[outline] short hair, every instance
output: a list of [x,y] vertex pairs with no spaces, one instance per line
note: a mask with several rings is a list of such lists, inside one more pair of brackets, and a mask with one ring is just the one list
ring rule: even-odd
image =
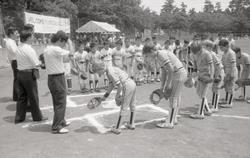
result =
[[203,40],[203,44],[202,42],[203,46],[210,48],[213,48],[214,47],[214,43],[210,40],[205,40],[204,42]]
[[109,42],[108,41],[104,41],[103,44],[104,46],[109,45]]
[[154,36],[152,36],[152,39],[155,40],[157,38],[154,34]]
[[189,44],[189,41],[188,40],[184,40],[184,44]]
[[134,39],[137,40],[141,40],[141,37],[138,36]]
[[92,49],[95,47],[96,47],[97,44],[95,42],[91,42],[89,46],[91,50]]
[[170,44],[170,40],[167,40],[163,43],[166,44]]
[[178,45],[180,45],[180,40],[175,40],[175,44]]
[[240,53],[241,52],[241,48],[237,47],[233,48],[233,51],[236,53]]
[[177,39],[173,36],[170,36],[169,39],[170,40],[174,40]]
[[56,43],[58,41],[63,42],[67,42],[68,41],[68,37],[66,33],[62,31],[58,31],[57,33],[52,35],[51,41],[52,43]]
[[17,31],[17,29],[13,27],[9,27],[11,28],[8,28],[7,33],[8,38],[9,37],[13,34],[14,34],[15,31]]
[[34,25],[32,24],[25,24],[23,28],[23,30],[28,31],[34,32]]
[[201,43],[198,41],[194,41],[196,42],[192,42],[192,45],[191,43],[190,48],[191,52],[195,53],[199,52],[202,48]]
[[145,42],[150,41],[150,38],[148,36],[145,40]]
[[155,50],[155,46],[152,44],[148,44],[143,47],[143,52],[142,50],[143,54],[148,54]]
[[225,47],[228,46],[229,46],[229,41],[225,39],[222,39],[220,40],[218,45],[221,46]]
[[29,39],[28,38],[32,37],[32,33],[27,31],[22,31],[20,35],[20,40],[21,42],[25,42]]
[[117,45],[122,45],[122,43],[121,39],[118,40],[114,43]]

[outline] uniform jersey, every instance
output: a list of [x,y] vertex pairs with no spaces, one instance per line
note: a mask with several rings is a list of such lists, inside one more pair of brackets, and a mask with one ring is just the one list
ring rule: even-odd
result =
[[158,53],[157,57],[157,61],[160,66],[161,67],[165,66],[167,63],[171,63],[174,68],[174,71],[178,71],[179,69],[183,67],[183,66],[182,62],[178,59],[178,57],[169,51],[163,50],[159,50]]
[[142,56],[143,45],[138,45],[140,46],[136,45],[134,47],[136,57],[137,56]]
[[250,64],[250,55],[249,55],[246,53],[241,53],[241,57],[236,59],[237,64],[238,66],[238,64],[243,66],[244,68],[245,66]]
[[194,56],[195,66],[197,68],[198,72],[198,76],[201,76],[206,75],[211,73],[209,67],[210,69],[210,66],[213,62],[213,58],[211,54],[206,50],[202,49],[202,52],[201,53]]
[[107,66],[112,66],[112,49],[110,48],[109,47],[107,51],[105,48],[103,48],[100,53],[101,58],[104,62],[106,65]]
[[107,67],[106,73],[109,80],[111,82],[115,85],[119,84],[120,83],[125,83],[125,80],[126,82],[129,78],[128,74],[124,71],[117,67],[109,67],[108,69]]
[[224,68],[225,74],[228,75],[232,76],[232,77],[236,75],[237,74],[236,61],[236,55],[234,51],[230,49],[229,50],[229,51],[223,54],[222,61]]
[[156,50],[162,50],[162,46],[158,43],[156,43],[155,46]]
[[214,74],[216,74],[220,73],[220,72],[222,68],[223,67],[221,62],[217,56],[215,52],[211,51],[210,53],[211,53],[213,61],[214,69]]
[[86,51],[82,51],[82,53],[77,52],[74,54],[74,58],[76,62],[82,63],[86,63],[88,53]]
[[86,57],[86,60],[90,62],[96,61],[100,61],[101,60],[101,56],[99,51],[94,52],[96,53],[91,52],[90,51]]
[[122,68],[123,66],[123,57],[126,56],[125,49],[121,48],[120,50],[117,50],[117,48],[115,48],[112,50],[112,54],[113,66],[116,66]]

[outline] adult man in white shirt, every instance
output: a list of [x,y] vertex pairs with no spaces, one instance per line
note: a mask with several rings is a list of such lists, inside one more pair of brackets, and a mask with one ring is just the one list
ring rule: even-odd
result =
[[[46,69],[48,76],[48,86],[52,96],[54,111],[54,117],[52,127],[52,132],[55,133],[59,133],[61,134],[70,132],[67,130],[69,129],[63,128],[69,125],[65,120],[66,102],[66,98],[67,94],[65,78],[65,71],[63,61],[63,57],[68,56],[73,57],[74,50],[72,44],[71,40],[67,37],[66,33],[62,31],[58,31],[57,33],[52,36],[51,41],[52,45],[48,45],[44,50],[44,54]],[[66,43],[68,43],[69,49],[70,51],[63,49],[65,47]]]
[[29,101],[32,115],[33,121],[43,121],[49,119],[43,117],[41,111],[39,107],[39,101],[37,83],[37,78],[39,78],[39,72],[37,68],[41,65],[38,59],[37,55],[35,51],[31,46],[31,44],[33,41],[33,36],[31,32],[23,31],[21,34],[20,39],[22,43],[18,48],[18,51],[16,52],[17,68],[18,69],[17,76],[17,84],[19,88],[18,94],[18,98],[17,102],[16,109],[15,123],[19,123],[24,121],[25,119],[27,108],[28,101]]
[[6,42],[5,44],[8,51],[8,60],[10,61],[13,73],[14,80],[13,81],[13,101],[17,101],[18,97],[18,93],[17,80],[17,67],[16,54],[18,50],[17,43],[16,45],[15,39],[16,41],[18,37],[19,39],[19,34],[17,30],[15,28],[11,27],[7,30],[7,34],[8,38],[6,38]]

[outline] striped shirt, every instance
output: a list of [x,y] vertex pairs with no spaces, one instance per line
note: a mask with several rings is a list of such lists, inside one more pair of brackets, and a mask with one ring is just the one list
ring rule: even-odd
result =
[[174,71],[178,71],[179,69],[183,67],[183,66],[182,62],[178,59],[178,57],[171,52],[166,50],[158,50],[157,61],[161,68],[162,67],[166,65],[166,64],[171,63],[174,68]]
[[113,83],[114,85],[118,85],[118,84],[126,82],[126,81],[129,77],[127,73],[119,68],[117,67],[108,67],[106,71],[107,76],[109,81]]

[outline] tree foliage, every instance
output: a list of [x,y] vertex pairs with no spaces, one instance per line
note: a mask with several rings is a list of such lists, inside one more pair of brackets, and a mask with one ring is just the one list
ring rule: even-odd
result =
[[153,30],[159,27],[169,32],[173,31],[175,32],[181,30],[195,32],[209,32],[232,31],[243,32],[250,31],[250,0],[231,0],[229,6],[224,10],[221,9],[221,3],[219,2],[214,4],[209,0],[205,0],[204,7],[202,12],[196,12],[195,9],[187,10],[187,4],[182,2],[180,6],[176,6],[174,0],[166,0],[162,8],[160,15],[141,5],[141,0],[0,0],[5,28],[14,24],[20,28],[23,26],[23,12],[26,11],[47,15],[70,18],[72,31],[73,32],[80,26],[91,20],[107,22],[115,25],[124,32],[133,34],[137,31],[142,31],[145,29],[149,29]]

